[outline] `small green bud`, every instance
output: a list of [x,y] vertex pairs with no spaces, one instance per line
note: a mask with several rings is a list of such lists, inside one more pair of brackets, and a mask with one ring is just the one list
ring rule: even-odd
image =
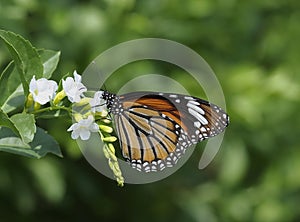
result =
[[111,153],[115,154],[115,149],[113,145],[114,144],[109,143],[108,145],[108,149],[109,149]]
[[109,126],[103,125],[99,125],[100,130],[101,130],[107,133],[112,133],[113,132],[113,128]]
[[58,93],[56,95],[53,101],[54,106],[55,105],[59,104],[59,103],[63,98],[64,100],[64,98],[66,95],[65,91],[63,90]]
[[[89,104],[89,103],[91,99],[92,98],[85,97],[83,98],[77,103],[74,104],[77,106],[81,106]],[[90,106],[89,107],[90,109]]]
[[111,122],[111,120],[107,119],[103,119],[102,122],[106,124],[110,124]]
[[108,162],[109,166],[115,175],[114,165],[110,159],[109,160]]
[[78,122],[83,119],[83,116],[79,113],[75,113],[73,116],[76,121],[77,122]]
[[108,111],[106,110],[102,110],[104,111],[100,112],[100,116],[102,117],[106,117],[108,115]]
[[118,178],[116,178],[117,180],[118,186],[123,187],[124,185],[124,178],[122,177]]
[[25,105],[27,109],[28,108],[32,106],[34,101],[33,98],[32,92],[31,94],[30,92],[27,98],[26,103]]
[[36,110],[40,109],[41,105],[37,102],[35,102],[34,105],[34,110]]
[[117,157],[114,155],[116,154],[110,153],[110,157],[112,161],[117,162]]
[[114,136],[111,136],[103,138],[103,141],[106,142],[114,142],[118,139]]
[[114,165],[114,167],[116,171],[116,176],[121,176],[122,174],[119,166],[117,162],[115,162]]
[[104,148],[103,151],[105,158],[108,159],[110,158],[110,156],[107,150]]

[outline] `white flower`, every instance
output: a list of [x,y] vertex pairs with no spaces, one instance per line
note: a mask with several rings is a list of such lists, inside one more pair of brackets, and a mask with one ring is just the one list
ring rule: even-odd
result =
[[91,110],[93,113],[98,112],[102,112],[102,111],[107,109],[106,104],[104,99],[102,99],[102,97],[103,91],[98,91],[94,94],[94,98],[91,99],[89,103],[91,107]]
[[57,91],[58,86],[56,82],[52,80],[48,80],[45,78],[43,78],[36,80],[35,77],[34,75],[30,82],[29,86],[29,90],[33,97],[33,100],[38,103],[42,105],[43,105],[50,101],[55,95],[56,89]]
[[74,123],[67,131],[72,131],[71,135],[72,139],[76,139],[80,137],[82,141],[83,140],[88,140],[91,134],[91,132],[97,132],[99,129],[98,125],[94,122],[94,119],[92,115],[91,115],[86,119],[81,119],[78,123]]
[[74,78],[70,77],[67,77],[65,81],[64,79],[62,82],[63,88],[70,102],[79,102],[83,93],[83,92],[87,91],[87,89],[81,82],[81,76],[77,74],[76,69],[73,74],[74,76]]

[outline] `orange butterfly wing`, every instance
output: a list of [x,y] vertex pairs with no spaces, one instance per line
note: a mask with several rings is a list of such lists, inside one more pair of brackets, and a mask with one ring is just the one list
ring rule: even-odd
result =
[[177,163],[178,159],[185,153],[186,148],[203,140],[221,133],[229,123],[229,117],[224,111],[215,105],[203,100],[193,97],[176,94],[144,92],[134,92],[115,97],[115,101],[111,103],[111,111],[114,115],[114,117],[123,155],[131,164],[134,168],[148,172],[161,170],[166,167],[170,167]]

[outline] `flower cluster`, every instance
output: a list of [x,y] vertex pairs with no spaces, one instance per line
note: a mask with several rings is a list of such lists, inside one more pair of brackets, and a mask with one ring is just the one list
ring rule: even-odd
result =
[[31,80],[29,86],[29,91],[30,93],[26,105],[28,109],[32,105],[32,101],[35,101],[34,108],[39,109],[41,105],[44,105],[49,102],[52,102],[54,106],[58,106],[66,96],[71,103],[76,105],[80,104],[84,101],[89,101],[89,106],[90,112],[86,113],[79,118],[78,113],[74,114],[77,118],[78,121],[71,126],[67,131],[72,131],[71,137],[74,139],[78,139],[87,140],[90,138],[91,132],[99,132],[99,126],[95,122],[94,115],[105,110],[106,110],[105,102],[101,99],[102,91],[97,92],[94,94],[94,98],[88,98],[84,96],[84,92],[88,90],[81,81],[81,77],[75,70],[73,74],[74,77],[68,77],[64,80],[62,80],[62,91],[57,92],[58,88],[58,84],[54,81],[43,78],[36,80],[35,75]]
[[[118,139],[110,134],[113,132],[110,118],[109,118],[105,101],[102,98],[103,91],[98,91],[94,93],[93,97],[88,97],[83,94],[88,90],[81,81],[81,77],[75,70],[72,77],[68,77],[62,81],[60,92],[58,84],[54,81],[43,78],[36,80],[35,75],[31,80],[29,86],[29,94],[26,103],[27,110],[33,109],[35,113],[47,110],[58,110],[62,109],[67,110],[75,121],[67,130],[71,132],[72,139],[89,140],[91,133],[98,132],[104,144],[103,150],[105,157],[109,160],[109,165],[113,172],[117,180],[118,184],[122,186],[124,182],[121,171],[118,164],[113,144],[111,144]],[[50,107],[48,108],[41,109],[41,105],[44,105],[50,101]],[[66,107],[65,98],[71,103],[71,107]]]

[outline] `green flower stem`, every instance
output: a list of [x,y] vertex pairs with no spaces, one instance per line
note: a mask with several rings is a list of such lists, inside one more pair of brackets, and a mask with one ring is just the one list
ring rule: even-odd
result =
[[52,107],[47,107],[40,109],[32,111],[29,113],[36,114],[49,111],[58,110],[66,110],[70,115],[71,113],[71,112],[70,108],[69,108],[62,106],[56,106]]

